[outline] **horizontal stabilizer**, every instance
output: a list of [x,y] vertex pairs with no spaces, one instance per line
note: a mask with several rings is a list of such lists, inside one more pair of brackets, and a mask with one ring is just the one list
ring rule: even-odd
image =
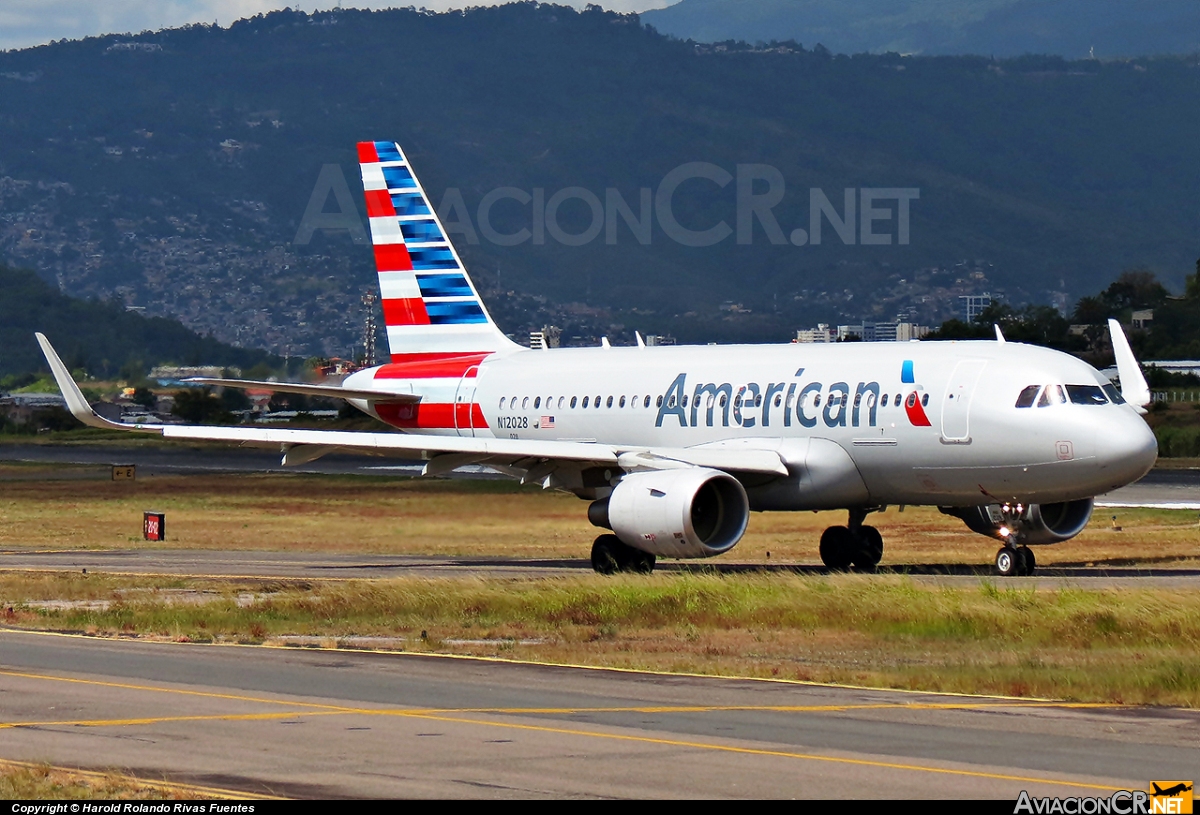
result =
[[244,389],[257,389],[328,398],[365,400],[380,403],[405,404],[414,404],[421,401],[421,396],[409,393],[396,393],[387,391],[345,388],[337,385],[322,385],[298,383],[285,383],[265,381],[200,377],[193,377],[182,381],[186,384],[208,385]]

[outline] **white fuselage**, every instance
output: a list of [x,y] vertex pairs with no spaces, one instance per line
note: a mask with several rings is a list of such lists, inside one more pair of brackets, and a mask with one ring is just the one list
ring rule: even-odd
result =
[[[444,428],[422,426],[419,432],[521,439],[591,441],[633,447],[741,446],[778,451],[800,482],[792,492],[776,494],[761,489],[757,508],[804,509],[826,506],[897,504],[970,505],[1008,501],[1048,503],[1090,497],[1138,479],[1154,464],[1157,449],[1153,434],[1132,406],[1093,396],[1100,385],[1116,394],[1106,378],[1084,362],[1063,353],[1017,343],[963,341],[955,342],[813,344],[528,350],[487,357],[465,376],[378,379],[375,368],[354,374],[345,385],[418,393],[431,405],[460,405]],[[852,466],[831,461],[841,458],[843,451],[862,482],[826,501],[802,494],[805,469]],[[1032,386],[1049,386],[1042,406],[1016,407],[1020,394]],[[1074,401],[1086,389],[1094,398]]]

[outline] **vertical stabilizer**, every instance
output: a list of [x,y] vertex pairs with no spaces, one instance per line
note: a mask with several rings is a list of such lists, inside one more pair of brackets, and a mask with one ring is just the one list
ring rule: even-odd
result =
[[399,145],[391,141],[359,142],[358,152],[391,359],[395,362],[433,360],[449,356],[479,355],[517,348],[494,324]]

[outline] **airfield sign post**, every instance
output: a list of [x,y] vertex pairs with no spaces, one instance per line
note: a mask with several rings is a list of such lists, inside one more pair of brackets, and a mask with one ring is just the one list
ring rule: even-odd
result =
[[160,512],[144,511],[143,534],[144,540],[151,541],[161,541],[165,540],[165,513]]

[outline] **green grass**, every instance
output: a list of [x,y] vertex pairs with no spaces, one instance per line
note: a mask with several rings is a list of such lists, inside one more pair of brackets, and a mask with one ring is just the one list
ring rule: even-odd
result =
[[[1007,588],[985,581],[971,587],[932,586],[901,577],[664,574],[646,577],[535,579],[407,579],[326,583],[127,578],[74,574],[16,575],[0,575],[0,594],[10,626],[201,642],[286,643],[289,637],[381,647],[725,675],[763,676],[930,690],[1048,697],[1090,701],[1200,706],[1200,609],[1196,592],[1156,589],[1089,590]],[[38,602],[52,598],[107,602],[107,607],[45,608]]]

